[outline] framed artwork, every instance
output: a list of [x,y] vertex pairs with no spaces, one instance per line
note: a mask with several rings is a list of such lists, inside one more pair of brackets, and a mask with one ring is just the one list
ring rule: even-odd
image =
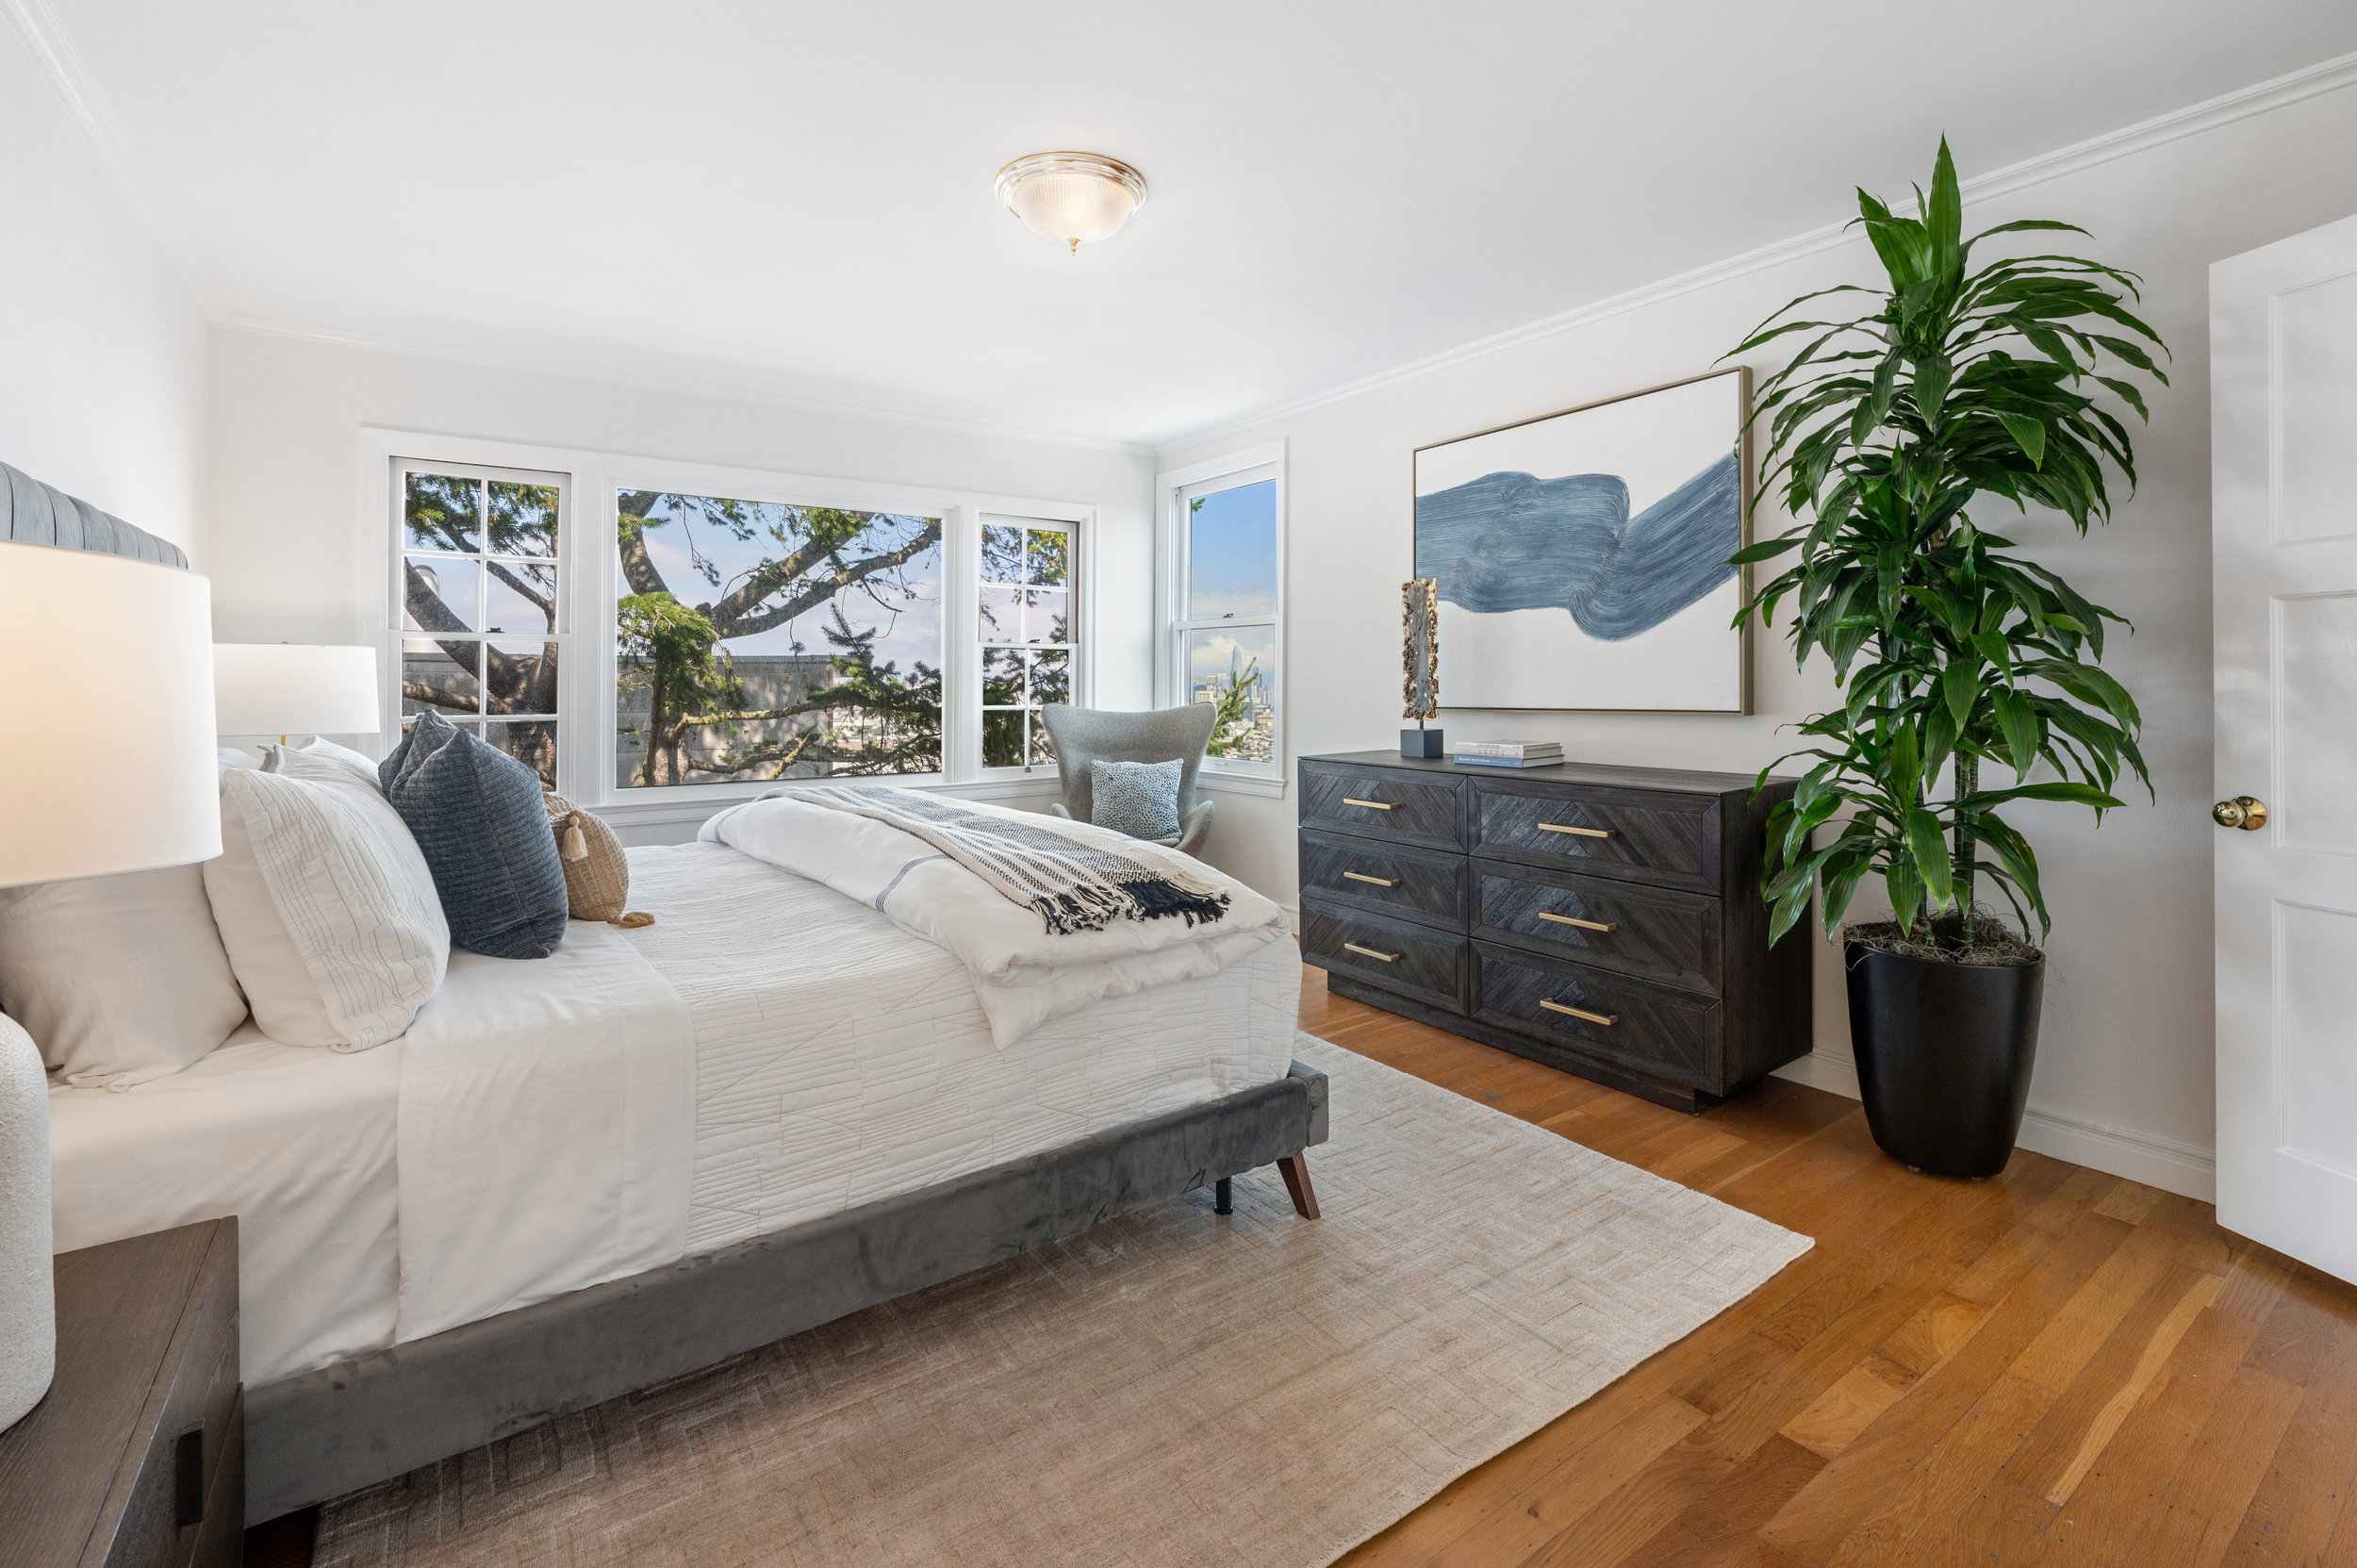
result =
[[1749,370],[1739,367],[1418,449],[1414,454],[1414,576],[1433,579],[1452,665],[1442,704],[1454,709],[1632,711],[1737,714],[1749,712],[1748,636],[1731,624],[1746,587],[1743,571],[1725,563],[1747,540]]

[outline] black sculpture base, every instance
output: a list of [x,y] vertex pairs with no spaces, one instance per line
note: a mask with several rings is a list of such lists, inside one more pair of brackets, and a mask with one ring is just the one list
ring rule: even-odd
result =
[[1436,759],[1444,755],[1442,730],[1420,728],[1401,730],[1400,755],[1405,758]]

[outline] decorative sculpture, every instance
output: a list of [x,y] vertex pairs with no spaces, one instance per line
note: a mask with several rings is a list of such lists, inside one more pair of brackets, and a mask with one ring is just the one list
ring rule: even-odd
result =
[[1437,580],[1428,578],[1412,580],[1403,585],[1403,717],[1418,720],[1415,730],[1402,729],[1400,755],[1409,758],[1438,758],[1443,754],[1442,731],[1426,728],[1426,720],[1438,717],[1439,708],[1438,662],[1439,631]]

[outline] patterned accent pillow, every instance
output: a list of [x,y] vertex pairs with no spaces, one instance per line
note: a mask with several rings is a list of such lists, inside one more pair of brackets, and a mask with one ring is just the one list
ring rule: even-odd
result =
[[628,862],[622,846],[610,827],[593,814],[579,809],[553,792],[543,792],[544,808],[556,840],[568,889],[571,918],[614,923],[623,921],[629,888]]
[[1178,801],[1183,764],[1177,760],[1154,764],[1091,760],[1092,821],[1134,838],[1176,847],[1181,835]]
[[409,733],[378,767],[384,793],[413,834],[432,874],[454,946],[495,958],[533,959],[548,957],[563,940],[569,910],[565,873],[542,801],[539,777],[534,769],[430,711],[416,716]]

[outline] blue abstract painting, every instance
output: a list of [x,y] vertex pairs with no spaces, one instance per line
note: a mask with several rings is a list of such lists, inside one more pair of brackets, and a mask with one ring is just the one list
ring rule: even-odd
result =
[[1437,580],[1442,644],[1450,653],[1442,697],[1444,707],[1741,711],[1744,701],[1741,635],[1729,626],[1742,585],[1727,558],[1741,547],[1743,487],[1739,444],[1748,388],[1736,371],[1422,450],[1416,454],[1415,576]]

